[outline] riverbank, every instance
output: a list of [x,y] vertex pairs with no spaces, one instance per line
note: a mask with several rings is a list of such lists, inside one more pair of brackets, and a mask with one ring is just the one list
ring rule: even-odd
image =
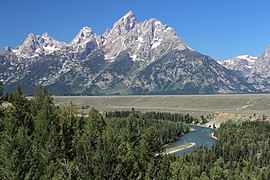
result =
[[190,147],[201,147],[201,146],[210,148],[215,143],[216,139],[211,136],[213,135],[211,135],[215,130],[211,128],[204,127],[202,126],[190,125],[188,126],[194,130],[189,132],[185,134],[176,140],[176,141],[165,146],[163,146],[164,150],[164,151],[158,154],[156,154],[156,156],[159,155],[174,154],[177,156],[183,153],[188,153],[192,151],[192,148]]
[[196,145],[196,143],[192,142],[191,143],[178,146],[172,148],[168,148],[163,154],[162,152],[162,155],[171,154],[182,150],[190,148]]
[[214,136],[214,131],[211,135],[211,137],[217,140],[217,138],[218,137]]
[[[203,127],[213,129],[219,129],[217,128],[208,127],[204,125],[199,125],[195,124],[197,125],[191,124],[188,125]],[[218,139],[215,135],[214,137],[214,131],[212,134],[211,132],[211,136],[212,138],[217,140]],[[196,131],[194,128],[190,127],[190,132],[195,131]]]

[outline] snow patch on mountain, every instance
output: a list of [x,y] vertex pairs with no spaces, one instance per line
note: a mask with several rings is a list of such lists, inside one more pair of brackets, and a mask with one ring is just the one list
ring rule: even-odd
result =
[[[98,35],[90,28],[86,26],[82,28],[72,40],[68,43],[58,41],[51,37],[46,33],[39,35],[29,34],[21,46],[14,48],[8,47],[4,48],[0,56],[0,78],[4,81],[5,87],[11,88],[17,83],[22,83],[22,85],[33,89],[38,84],[43,84],[51,88],[54,92],[58,93],[60,87],[62,91],[70,93],[81,92],[97,94],[119,94],[161,93],[165,92],[170,93],[225,93],[248,92],[253,91],[254,88],[235,75],[233,71],[227,69],[220,65],[214,60],[199,53],[187,46],[171,27],[154,18],[149,19],[142,22],[137,22],[135,15],[130,11],[113,24],[111,28],[107,29],[103,35]],[[252,58],[243,57],[237,57],[241,59],[245,58],[246,68],[252,67]],[[234,64],[233,62],[227,62],[228,66]],[[267,52],[264,56],[268,56]]]
[[242,72],[244,76],[248,76],[256,64],[257,60],[258,62],[258,57],[247,55],[240,55],[233,58],[226,60],[222,60],[218,61],[218,63],[224,66],[229,69]]

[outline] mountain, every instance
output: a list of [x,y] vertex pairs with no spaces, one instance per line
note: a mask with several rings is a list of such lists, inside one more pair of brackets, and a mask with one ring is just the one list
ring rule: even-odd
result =
[[224,66],[229,69],[237,71],[239,74],[245,77],[247,77],[251,72],[254,67],[255,66],[258,59],[258,57],[256,57],[248,55],[240,55],[233,58],[226,60],[219,60],[218,63]]
[[112,28],[107,30],[104,34],[104,40],[106,56],[106,59],[112,60],[116,58],[121,52],[125,51],[129,52],[131,58],[135,61],[141,61],[152,62],[159,58],[168,51],[176,49],[180,50],[191,49],[178,37],[173,29],[163,24],[156,19],[150,19],[145,21],[141,23],[137,23],[136,18],[132,12],[128,12],[127,14],[114,24]]
[[245,80],[259,91],[264,92],[269,92],[270,86],[270,47],[268,47],[264,53],[260,56],[256,57],[248,55],[244,55],[238,56],[234,58],[222,61],[218,61],[219,63],[229,69],[237,71],[239,76],[241,76],[245,78]]
[[255,65],[250,74],[248,77],[248,82],[252,83],[256,88],[264,92],[269,92],[270,86],[270,47],[268,47],[262,55],[258,57],[258,60],[257,60]]
[[32,94],[38,84],[44,84],[50,92],[57,95],[68,94],[93,94],[97,95],[110,94],[196,94],[219,93],[249,93],[258,91],[252,85],[246,82],[244,77],[238,75],[236,71],[228,69],[218,63],[213,59],[196,51],[187,46],[184,42],[175,32],[172,28],[153,18],[141,22],[137,22],[135,15],[130,11],[116,22],[112,27],[107,29],[103,35],[98,35],[90,27],[83,27],[74,38],[71,42],[67,43],[58,41],[51,37],[46,32],[41,36],[30,33],[23,44],[14,49],[10,47],[5,47],[1,53],[0,60],[0,80],[4,82],[5,91],[13,90],[17,83],[21,85],[27,94]]

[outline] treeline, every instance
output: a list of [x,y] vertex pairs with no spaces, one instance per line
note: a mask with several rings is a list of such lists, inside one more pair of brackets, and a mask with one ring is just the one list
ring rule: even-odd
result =
[[133,107],[131,111],[122,111],[106,112],[105,116],[109,118],[113,117],[120,118],[125,118],[132,114],[139,118],[143,120],[162,120],[176,122],[184,122],[188,124],[196,124],[201,123],[199,124],[204,124],[208,122],[206,118],[203,115],[199,118],[194,117],[189,115],[190,114],[168,113],[170,112],[154,112],[156,111],[149,112],[145,112],[143,113],[139,111],[135,111],[135,110]]
[[153,120],[141,119],[134,114],[131,114],[125,118],[103,117],[96,109],[91,109],[86,117],[78,117],[76,106],[72,104],[64,106],[57,107],[53,104],[53,100],[44,87],[39,86],[32,99],[27,99],[22,93],[19,86],[15,93],[9,94],[11,106],[1,111],[3,116],[0,119],[0,179],[128,179],[135,179],[139,177],[143,178],[146,176],[149,162],[163,157],[155,157],[157,153],[161,152],[164,144],[174,141],[176,137],[181,135],[189,130],[188,126],[182,122],[175,122],[160,120]]

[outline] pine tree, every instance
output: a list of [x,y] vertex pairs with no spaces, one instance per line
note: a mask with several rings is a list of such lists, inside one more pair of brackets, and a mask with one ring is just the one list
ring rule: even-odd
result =
[[43,86],[39,86],[31,102],[32,107],[31,108],[34,121],[35,132],[34,137],[33,143],[34,155],[36,158],[34,166],[36,166],[37,171],[33,174],[40,174],[41,178],[49,179],[53,177],[55,172],[59,165],[58,162],[60,154],[60,139],[59,135],[60,131],[59,118],[56,108],[50,95]]
[[29,102],[22,94],[20,86],[17,86],[12,102],[12,106],[6,109],[4,113],[4,117],[0,119],[0,123],[2,127],[0,138],[1,138],[0,149],[0,172],[3,179],[22,179],[26,177],[31,168],[31,162],[33,158],[31,148],[31,138],[33,131],[33,125],[32,118],[30,114]]
[[75,134],[77,117],[76,119],[77,113],[77,107],[73,104],[72,103],[69,105],[64,105],[60,107],[59,112],[59,117],[60,125],[61,131],[60,129],[61,147],[61,153],[63,157],[62,158],[64,159],[64,163],[66,164],[74,159],[75,152],[74,151],[73,139]]
[[46,103],[50,105],[50,106],[54,106],[53,101],[53,99],[47,91],[45,87],[41,85],[40,84],[37,88],[37,89],[34,94],[33,99],[31,99],[32,108],[31,106],[32,111],[34,114],[35,115],[36,115],[38,111],[42,108],[43,104]]
[[95,172],[97,172],[93,169],[96,168],[100,165],[97,163],[95,163],[98,158],[96,153],[99,145],[100,145],[102,137],[102,134],[106,127],[106,124],[102,115],[95,109],[91,109],[88,114],[88,118],[84,118],[84,124],[83,129],[75,134],[76,137],[74,141],[75,143],[76,156],[75,163],[78,170],[78,172],[79,176],[83,179],[88,179],[93,177]]

